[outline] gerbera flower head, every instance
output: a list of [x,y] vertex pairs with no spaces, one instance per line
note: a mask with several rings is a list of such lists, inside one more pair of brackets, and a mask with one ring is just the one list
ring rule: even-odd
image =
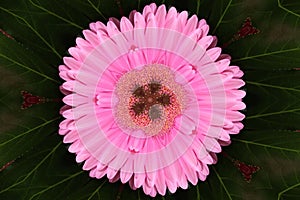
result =
[[245,108],[245,104],[240,100],[245,96],[245,92],[238,89],[245,84],[240,78],[243,74],[239,67],[230,65],[230,57],[221,53],[221,48],[216,47],[217,39],[213,36],[208,35],[209,27],[203,19],[199,21],[195,14],[188,19],[188,13],[184,11],[179,13],[173,6],[168,11],[164,5],[158,7],[153,3],[144,8],[142,13],[131,11],[129,18],[123,17],[119,20],[112,18],[105,24],[98,22],[90,23],[90,29],[83,31],[84,38],[77,38],[75,47],[69,49],[70,57],[64,57],[64,65],[59,66],[60,77],[65,80],[60,90],[66,95],[63,100],[66,105],[61,109],[61,113],[66,119],[60,123],[59,134],[64,135],[64,143],[71,143],[69,151],[76,154],[76,162],[84,162],[83,169],[88,170],[91,177],[100,178],[106,176],[112,182],[119,180],[123,183],[129,182],[132,189],[142,187],[145,193],[154,196],[158,193],[164,195],[167,189],[173,194],[178,187],[186,189],[189,182],[195,185],[199,179],[204,181],[209,173],[208,165],[216,163],[216,153],[221,152],[221,146],[230,144],[230,134],[237,134],[244,127],[240,121],[245,117],[238,111]]

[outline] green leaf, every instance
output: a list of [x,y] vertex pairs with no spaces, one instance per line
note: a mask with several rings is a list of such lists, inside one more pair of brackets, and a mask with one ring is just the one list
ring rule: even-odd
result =
[[246,73],[245,77],[247,85],[247,95],[245,99],[247,106],[246,128],[251,129],[282,129],[295,130],[299,129],[300,111],[299,101],[300,97],[300,78],[299,80],[300,72],[298,71],[284,71],[268,72],[253,71]]
[[[295,200],[300,198],[300,134],[295,130],[300,130],[300,71],[295,70],[300,67],[300,28],[299,24],[300,14],[300,2],[296,0],[223,0],[219,1],[203,0],[189,0],[185,1],[173,0],[140,0],[136,1],[126,0],[54,0],[50,1],[36,0],[17,0],[0,2],[0,71],[1,75],[0,104],[0,199],[134,199],[153,199],[143,194],[142,189],[132,191],[127,184],[123,186],[119,183],[109,183],[106,178],[99,180],[89,178],[88,173],[81,170],[83,164],[77,164],[74,155],[67,151],[68,146],[61,142],[62,137],[57,134],[58,125],[61,120],[59,110],[63,104],[52,101],[21,110],[22,98],[20,92],[24,90],[50,99],[63,97],[58,88],[62,83],[58,75],[58,68],[69,47],[74,46],[76,37],[82,36],[82,29],[88,28],[89,23],[97,20],[105,22],[111,17],[119,18],[123,15],[128,16],[133,9],[141,11],[145,5],[154,2],[158,4],[165,3],[167,7],[174,6],[180,11],[188,10],[190,15],[196,14],[200,18],[205,18],[210,26],[210,33],[218,36],[218,46],[222,46],[233,38],[247,17],[251,17],[253,26],[259,29],[260,33],[242,38],[223,48],[223,52],[231,55],[233,65],[239,65],[244,72],[245,88],[247,95],[245,99],[247,106],[245,112],[244,129],[240,134],[233,137],[232,144],[224,149],[232,158],[248,164],[259,166],[260,170],[254,174],[251,182],[247,183],[231,159],[221,154],[218,155],[219,162],[210,168],[210,174],[205,182],[200,182],[195,186],[190,185],[188,190],[179,189],[175,194],[168,193],[164,198],[158,195],[155,199],[192,199],[197,200],[234,199],[284,199]],[[9,34],[13,39],[4,34]]]

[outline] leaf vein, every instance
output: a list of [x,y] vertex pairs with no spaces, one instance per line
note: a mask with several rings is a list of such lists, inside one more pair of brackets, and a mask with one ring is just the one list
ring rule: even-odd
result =
[[45,122],[35,127],[30,129],[31,130],[27,130],[27,131],[20,134],[15,137],[0,144],[0,148],[1,147],[12,141],[21,137],[29,133],[49,124],[55,121],[61,117],[56,117],[58,118],[55,118],[51,120]]
[[221,185],[225,191],[225,192],[230,200],[232,200],[232,198],[223,181],[219,174],[216,170],[215,167],[212,167]]
[[217,23],[213,31],[211,32],[214,34],[221,23],[224,17],[232,3],[232,0],[230,0],[222,14]]
[[56,83],[60,84],[60,82],[51,77],[48,76],[42,73],[27,66],[14,60],[13,59],[6,56],[0,53],[0,56],[5,59],[21,67],[26,69],[27,70],[39,75],[40,76],[46,78],[46,79]]
[[278,6],[280,8],[288,13],[293,15],[299,18],[300,18],[300,15],[288,9],[283,6],[280,0],[277,0]]
[[69,24],[77,28],[82,29],[84,28],[79,25],[59,15],[39,5],[33,2],[33,0],[30,0],[30,3],[34,6],[40,9],[53,16],[63,21],[64,21]]
[[296,92],[300,92],[300,89],[286,87],[274,85],[266,84],[258,82],[248,81],[245,82],[248,84],[250,84],[260,86],[274,88],[283,90],[287,90]]
[[55,48],[48,43],[44,37],[42,37],[38,31],[34,29],[30,23],[20,16],[14,13],[9,10],[2,7],[0,7],[0,9],[6,12],[20,20],[24,22],[26,26],[34,32],[46,45],[47,46],[49,47],[58,58],[62,59],[62,56],[57,52]]
[[246,117],[246,119],[253,119],[257,118],[270,116],[275,115],[290,113],[291,113],[295,112],[300,111],[300,108],[297,109],[285,110],[269,113],[259,114]]
[[106,182],[106,181],[106,180],[102,182],[104,183],[101,183],[99,187],[89,196],[88,200],[91,200],[94,196],[94,195],[98,193],[99,191],[103,186]]
[[265,144],[255,142],[251,141],[244,140],[242,139],[232,138],[233,141],[235,141],[247,144],[247,145],[251,144],[250,145],[260,146],[266,148],[274,149],[284,151],[292,152],[296,153],[300,153],[300,150],[291,149],[282,147],[276,146]]
[[99,9],[89,0],[88,1],[89,3],[98,14],[105,20],[107,20],[107,19]]
[[300,186],[300,183],[296,183],[298,184],[295,184],[278,193],[278,200],[280,200],[281,196],[285,193],[295,188]]
[[276,51],[270,52],[266,52],[264,53],[251,56],[246,56],[242,58],[233,59],[232,62],[234,62],[246,60],[262,57],[267,56],[274,55],[282,53],[292,52],[295,51],[299,51],[300,49],[299,47],[294,48],[290,49]]
[[196,185],[197,199],[198,200],[200,200],[200,196],[199,185]]
[[5,192],[11,189],[12,188],[17,186],[26,181],[40,166],[51,156],[62,143],[63,142],[59,142],[43,159],[26,175],[23,179],[2,190],[1,192],[0,190],[0,194]]
[[69,176],[66,178],[50,186],[49,186],[43,190],[42,190],[31,196],[32,197],[28,200],[31,200],[35,198],[36,196],[40,195],[45,192],[67,181],[74,178],[75,177],[83,173],[85,171],[80,171],[76,173],[70,176]]

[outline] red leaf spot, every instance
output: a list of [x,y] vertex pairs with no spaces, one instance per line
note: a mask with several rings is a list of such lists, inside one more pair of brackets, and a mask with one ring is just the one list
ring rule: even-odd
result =
[[33,95],[30,93],[26,91],[21,91],[21,94],[23,98],[23,102],[21,108],[22,109],[26,109],[32,106],[33,105],[45,102],[46,100],[45,98]]
[[242,174],[246,181],[249,182],[251,181],[252,177],[253,174],[257,172],[260,168],[258,166],[248,165],[243,162],[236,160],[235,159],[234,164]]
[[247,17],[242,26],[237,32],[230,40],[222,45],[222,48],[226,48],[227,47],[233,42],[241,39],[249,35],[251,35],[256,34],[260,32],[260,30],[256,28],[252,25],[252,22],[250,17]]
[[256,34],[260,32],[260,30],[259,30],[252,25],[252,22],[250,17],[247,17],[240,30],[236,33],[234,37],[235,39],[236,40],[246,37],[246,36]]
[[10,34],[9,34],[0,28],[0,32],[8,38],[15,40],[14,39]]
[[0,168],[0,172],[4,170],[10,166],[16,161],[14,160],[11,161],[7,163],[3,166]]

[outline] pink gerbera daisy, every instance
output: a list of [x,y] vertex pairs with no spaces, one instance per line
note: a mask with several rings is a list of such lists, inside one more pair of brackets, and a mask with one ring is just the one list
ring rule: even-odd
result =
[[60,123],[59,134],[64,135],[64,143],[71,143],[69,151],[76,154],[76,162],[84,162],[83,169],[90,170],[90,177],[101,178],[106,175],[111,182],[119,180],[123,183],[129,182],[132,189],[142,187],[145,193],[152,196],[158,194],[165,195],[167,189],[173,194],[179,187],[186,189],[189,182],[196,186],[199,179],[204,181],[209,173],[208,165],[216,163],[216,153],[221,152],[221,145],[227,145],[231,142],[229,134],[237,134],[244,127],[240,121],[245,117],[238,111],[246,108],[242,100],[246,93],[238,89],[245,84],[241,79],[243,72],[236,66],[230,66],[230,57],[221,53],[221,48],[215,47],[217,42],[216,37],[208,35],[209,27],[203,19],[199,21],[195,14],[188,19],[188,13],[184,11],[179,13],[173,6],[167,11],[164,5],[158,6],[151,4],[143,9],[142,13],[132,11],[129,18],[123,17],[119,20],[111,18],[106,25],[100,22],[90,23],[90,30],[83,30],[84,38],[76,38],[76,46],[69,49],[70,57],[64,57],[64,64],[59,67],[60,75],[65,81],[60,89],[66,95],[63,100],[66,105],[62,108],[61,113],[66,119]]

